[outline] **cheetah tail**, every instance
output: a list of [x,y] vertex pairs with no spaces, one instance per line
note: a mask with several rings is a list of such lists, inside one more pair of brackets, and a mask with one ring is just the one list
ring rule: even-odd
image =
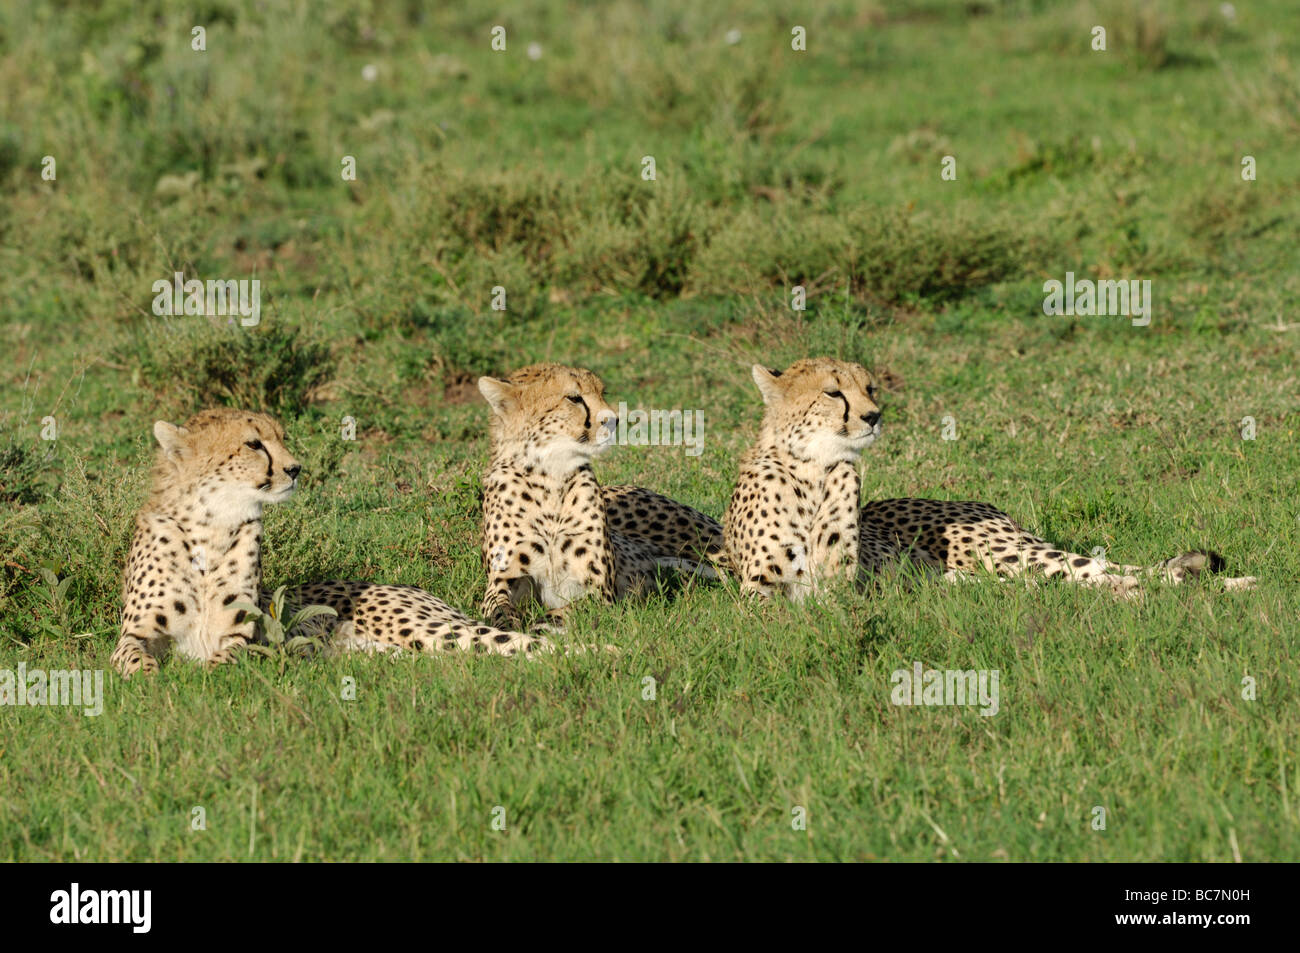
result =
[[1163,569],[1183,568],[1189,574],[1194,576],[1206,571],[1213,573],[1222,573],[1226,567],[1226,560],[1220,555],[1212,551],[1191,551],[1179,555],[1163,562],[1156,568]]
[[1196,550],[1183,553],[1151,566],[1108,566],[1110,571],[1136,575],[1162,578],[1168,583],[1179,584],[1206,574],[1213,574],[1221,577],[1223,588],[1231,590],[1255,588],[1256,577],[1234,577],[1222,576],[1227,567],[1226,560],[1217,552]]
[[680,557],[656,557],[655,562],[656,566],[680,571],[694,576],[712,581],[717,581],[721,578],[718,569],[708,563]]
[[[1224,573],[1227,567],[1226,559],[1214,551],[1191,551],[1167,560],[1158,567],[1158,571],[1163,571],[1167,578],[1181,570],[1184,577],[1195,577],[1206,571],[1217,575]],[[1221,580],[1224,590],[1248,590],[1256,587],[1257,578],[1253,576],[1233,577],[1223,575]]]
[[286,601],[294,606],[321,605],[334,609],[334,615],[311,618],[312,635],[322,637],[328,651],[352,651],[375,652],[402,650],[433,653],[455,651],[513,656],[553,651],[553,644],[541,637],[503,630],[471,618],[427,592],[416,587],[355,582],[328,582],[300,585],[290,591]]

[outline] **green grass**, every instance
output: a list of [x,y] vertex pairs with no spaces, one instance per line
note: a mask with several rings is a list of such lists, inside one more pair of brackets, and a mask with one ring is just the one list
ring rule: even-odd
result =
[[[107,668],[133,514],[145,495],[151,424],[214,403],[252,404],[280,415],[306,471],[299,496],[267,515],[266,583],[352,578],[419,585],[473,613],[483,592],[476,541],[487,412],[471,381],[543,358],[588,366],[605,379],[612,404],[703,411],[705,452],[625,447],[597,462],[602,481],[646,484],[719,517],[760,413],[748,366],[825,353],[862,362],[882,379],[886,434],[862,462],[867,495],[989,499],[1059,545],[1141,563],[1208,546],[1262,583],[1255,593],[1157,587],[1136,605],[1076,587],[885,580],[869,595],[752,608],[726,586],[693,586],[638,604],[580,609],[570,638],[619,644],[622,655],[517,661],[474,658],[255,659],[211,673],[173,661],[153,680],[106,679],[105,713],[0,706],[0,859],[664,859],[1291,860],[1300,848],[1300,692],[1296,663],[1300,538],[1295,247],[1300,236],[1300,18],[1285,0],[1239,5],[1232,21],[1213,3],[1016,2],[783,5],[505,3],[493,16],[339,1],[309,16],[301,4],[219,2],[195,14],[174,3],[106,1],[0,11],[0,467],[0,669]],[[262,325],[251,329],[152,315],[153,281],[185,277],[262,280]],[[1118,318],[1044,316],[1042,283],[1065,274],[1152,280],[1156,310],[1147,329]],[[920,661],[928,668],[1000,670],[1000,712],[892,706],[890,674]],[[508,52],[489,51],[492,24],[508,26]],[[1108,25],[1108,52],[1088,49],[1092,25]],[[790,52],[791,25],[808,28],[808,52]],[[189,49],[193,24],[208,24],[207,52]],[[808,311],[788,309],[792,285],[808,287]],[[940,180],[941,156],[957,157],[958,181]],[[509,311],[489,310],[494,285],[507,287]],[[357,157],[358,181],[340,179],[341,156]],[[1239,178],[1245,154],[1257,157],[1258,181]],[[42,156],[57,158],[57,181],[40,180]],[[640,179],[643,155],[656,157],[657,181]],[[72,581],[60,598],[40,568]],[[343,417],[356,418],[357,441],[340,439]]]

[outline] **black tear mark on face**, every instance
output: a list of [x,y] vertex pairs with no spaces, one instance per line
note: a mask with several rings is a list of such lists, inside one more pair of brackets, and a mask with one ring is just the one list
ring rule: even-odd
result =
[[846,396],[839,390],[828,392],[828,396],[843,402],[843,408],[842,422],[847,427],[850,413],[849,402]]
[[[841,417],[841,424],[840,433],[846,433],[850,412],[848,399],[839,389],[833,390],[823,390],[820,396],[824,396],[832,399],[841,401],[843,405],[843,411]],[[809,407],[808,412],[810,416],[817,412],[819,398],[815,398]]]
[[272,486],[274,475],[274,468],[269,449],[257,438],[245,442],[245,445],[256,452],[260,452],[265,454],[267,461],[266,482],[258,487],[259,490],[265,491],[269,491]]
[[586,436],[591,426],[591,418],[590,409],[584,398],[580,395],[569,395],[566,399],[581,406],[584,412],[583,435],[582,440],[586,441]]

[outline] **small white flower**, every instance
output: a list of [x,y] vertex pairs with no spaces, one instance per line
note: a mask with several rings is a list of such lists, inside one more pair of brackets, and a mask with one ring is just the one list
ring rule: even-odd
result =
[[373,64],[366,64],[362,69],[361,74],[363,79],[367,82],[374,82],[378,77],[378,68]]
[[1235,19],[1236,12],[1233,3],[1222,3],[1219,8],[1221,15],[1226,19],[1230,21]]
[[530,60],[536,61],[540,59],[542,55],[542,48],[540,44],[535,42],[532,42],[527,45],[526,54]]
[[724,38],[726,43],[729,45],[735,45],[739,43],[742,35],[740,30],[734,28],[727,31]]

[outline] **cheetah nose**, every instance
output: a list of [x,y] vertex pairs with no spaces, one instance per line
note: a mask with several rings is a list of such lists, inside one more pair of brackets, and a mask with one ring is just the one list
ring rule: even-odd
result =
[[285,473],[291,477],[289,478],[296,480],[302,468],[300,464],[295,464],[291,466],[284,468]]
[[874,427],[879,422],[881,415],[879,411],[874,411],[863,415],[862,416],[863,421],[867,423],[868,426]]

